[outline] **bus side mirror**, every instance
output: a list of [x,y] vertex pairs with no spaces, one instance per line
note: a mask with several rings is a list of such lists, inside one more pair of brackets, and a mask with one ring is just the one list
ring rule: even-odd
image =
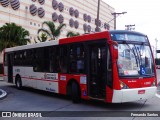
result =
[[113,57],[114,59],[118,59],[118,43],[115,41],[108,41],[108,44],[112,46],[113,46]]
[[116,59],[117,61],[118,57],[118,43],[114,41],[113,42],[112,46],[113,44],[113,55],[114,59]]

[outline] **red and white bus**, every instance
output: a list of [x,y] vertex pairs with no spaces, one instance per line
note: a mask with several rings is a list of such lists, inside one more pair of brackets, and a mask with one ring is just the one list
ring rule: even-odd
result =
[[138,100],[152,98],[155,94],[157,89],[157,85],[156,70],[153,55],[149,41],[146,35],[142,34],[138,32],[128,31],[106,31],[98,33],[88,34],[80,36],[69,38],[60,39],[47,42],[43,42],[31,45],[27,45],[4,49],[4,78],[7,82],[14,83],[19,90],[24,86],[32,87],[33,88],[47,91],[71,96],[73,102],[78,102],[82,99],[93,100],[101,100],[105,102],[112,103],[120,103],[134,101]]

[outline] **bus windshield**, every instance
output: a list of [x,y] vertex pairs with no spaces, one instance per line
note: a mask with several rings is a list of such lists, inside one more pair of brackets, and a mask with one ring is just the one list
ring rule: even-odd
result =
[[119,44],[118,49],[119,54],[118,59],[118,63],[117,61],[119,74],[121,76],[150,76],[154,75],[154,67],[153,60],[150,48],[148,45],[141,45],[133,44],[129,44],[125,43],[127,44]]

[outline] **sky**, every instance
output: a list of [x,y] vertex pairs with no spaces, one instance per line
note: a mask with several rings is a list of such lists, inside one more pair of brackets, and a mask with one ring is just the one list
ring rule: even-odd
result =
[[115,12],[127,12],[126,14],[118,16],[117,19],[117,29],[125,29],[125,25],[134,25],[135,23],[135,31],[137,31],[146,34],[148,37],[152,46],[155,46],[156,44],[155,39],[159,40],[158,41],[157,44],[157,48],[160,49],[160,7],[159,0],[101,0],[105,2],[115,9]]

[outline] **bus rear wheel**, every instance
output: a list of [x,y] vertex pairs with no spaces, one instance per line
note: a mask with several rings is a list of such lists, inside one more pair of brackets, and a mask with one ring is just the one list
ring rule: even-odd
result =
[[81,95],[80,97],[81,93],[80,95],[80,89],[77,83],[75,82],[73,82],[72,85],[72,92],[71,96],[72,94],[72,99],[73,103],[80,103],[81,99]]
[[21,77],[19,76],[16,77],[16,82],[15,82],[17,89],[21,90],[22,88],[22,84]]

